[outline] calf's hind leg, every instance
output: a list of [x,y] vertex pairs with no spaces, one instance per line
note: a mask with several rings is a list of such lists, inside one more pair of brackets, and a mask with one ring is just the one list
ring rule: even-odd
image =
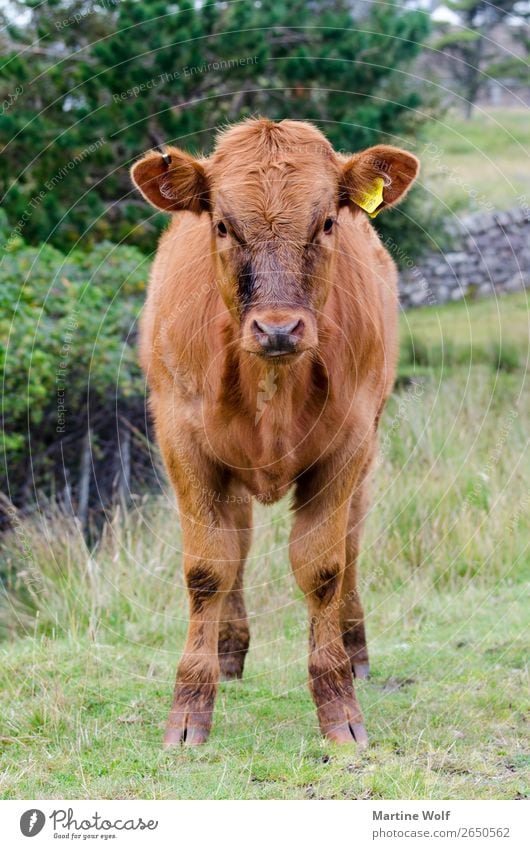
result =
[[366,508],[367,496],[366,492],[367,484],[364,479],[357,487],[351,499],[346,540],[346,562],[342,588],[340,617],[343,642],[350,661],[353,673],[356,678],[367,678],[369,674],[369,662],[366,639],[363,608],[361,602],[357,584],[357,564],[360,546],[360,541]]
[[251,530],[252,508],[250,503],[233,505],[234,519],[239,529],[240,561],[233,586],[225,595],[221,610],[218,647],[221,680],[230,680],[242,678],[245,660],[249,645],[250,635],[244,598],[243,579],[245,562],[251,542]]

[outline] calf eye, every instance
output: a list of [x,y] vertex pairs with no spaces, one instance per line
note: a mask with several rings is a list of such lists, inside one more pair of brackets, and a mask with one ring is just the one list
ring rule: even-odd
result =
[[223,221],[219,221],[217,225],[217,232],[220,237],[224,237],[227,236],[228,231],[226,226]]
[[334,220],[331,218],[327,218],[324,223],[323,227],[323,231],[325,234],[329,234],[332,232],[334,224]]

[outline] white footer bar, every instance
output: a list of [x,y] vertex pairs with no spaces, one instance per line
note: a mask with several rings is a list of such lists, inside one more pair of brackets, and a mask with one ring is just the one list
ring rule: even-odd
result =
[[294,849],[300,845],[304,849],[333,849],[395,846],[410,849],[436,849],[440,847],[493,849],[497,847],[516,849],[530,847],[530,835],[528,802],[518,801],[197,801],[99,800],[90,801],[37,800],[35,801],[0,801],[0,845],[7,847],[40,847],[84,845],[127,847],[182,847],[186,849],[261,849]]

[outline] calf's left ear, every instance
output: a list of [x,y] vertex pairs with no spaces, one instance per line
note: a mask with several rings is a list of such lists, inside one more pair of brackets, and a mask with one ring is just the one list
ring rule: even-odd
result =
[[134,164],[131,170],[131,177],[133,182],[148,201],[158,209],[167,212],[186,210],[199,214],[209,208],[208,182],[204,164],[187,153],[176,148],[167,147],[163,153],[152,151]]
[[399,148],[386,145],[378,145],[353,155],[343,163],[340,190],[340,205],[353,205],[364,209],[372,219],[381,211],[398,203],[406,193],[418,175],[420,166],[417,158],[412,154]]

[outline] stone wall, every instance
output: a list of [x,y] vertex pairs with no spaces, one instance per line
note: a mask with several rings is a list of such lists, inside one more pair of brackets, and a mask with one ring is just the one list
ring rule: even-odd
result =
[[482,297],[496,293],[516,291],[522,288],[530,288],[530,205],[524,204],[511,210],[491,213],[478,213],[461,219],[457,225],[452,225],[450,233],[451,248],[448,252],[428,254],[415,265],[404,260],[405,267],[400,276],[400,296],[403,307],[408,308],[429,304],[433,305],[466,298]]

